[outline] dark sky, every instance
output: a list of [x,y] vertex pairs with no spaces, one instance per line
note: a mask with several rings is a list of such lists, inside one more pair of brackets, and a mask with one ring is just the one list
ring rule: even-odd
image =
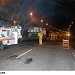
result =
[[[48,21],[49,25],[51,25],[55,27],[61,29],[65,29],[63,28],[67,29],[65,28],[69,26],[67,25],[69,25],[71,21],[75,21],[75,0],[3,0],[5,4],[5,8],[9,9],[9,13],[15,14],[14,13],[15,10],[16,14],[20,13],[24,13],[20,15],[23,16],[25,16],[21,18],[23,18],[27,15],[27,13],[32,11],[37,19],[38,20],[40,20],[42,17],[47,23]],[[74,29],[74,24],[72,29],[73,31]]]

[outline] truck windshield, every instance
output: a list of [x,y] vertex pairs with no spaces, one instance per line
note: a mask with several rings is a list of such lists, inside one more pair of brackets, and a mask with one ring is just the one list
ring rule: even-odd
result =
[[3,37],[5,37],[5,35],[3,34],[0,35]]

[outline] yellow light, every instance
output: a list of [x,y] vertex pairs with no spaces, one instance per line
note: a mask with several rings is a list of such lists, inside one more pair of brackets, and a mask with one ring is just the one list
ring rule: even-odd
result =
[[75,22],[70,22],[73,24]]
[[48,25],[48,23],[45,24]]
[[14,19],[13,23],[16,24],[16,21]]
[[32,16],[33,14],[31,11],[30,15]]
[[70,34],[67,35],[70,36]]
[[50,25],[50,27],[51,27],[51,26]]
[[66,32],[66,36],[70,36],[71,35],[70,32]]
[[71,25],[70,26],[71,28]]
[[43,20],[40,21],[43,22]]

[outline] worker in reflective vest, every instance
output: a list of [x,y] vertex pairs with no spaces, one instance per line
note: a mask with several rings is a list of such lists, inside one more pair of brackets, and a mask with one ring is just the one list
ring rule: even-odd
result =
[[38,33],[39,39],[39,45],[42,45],[42,38],[43,34],[40,32]]

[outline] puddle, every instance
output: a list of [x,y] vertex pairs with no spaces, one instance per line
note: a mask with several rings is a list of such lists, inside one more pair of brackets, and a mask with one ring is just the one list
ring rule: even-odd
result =
[[13,55],[11,56],[7,59],[12,60],[18,59],[15,57],[18,57],[18,55]]
[[25,62],[25,64],[29,64],[34,61],[33,60],[32,58],[27,58]]

